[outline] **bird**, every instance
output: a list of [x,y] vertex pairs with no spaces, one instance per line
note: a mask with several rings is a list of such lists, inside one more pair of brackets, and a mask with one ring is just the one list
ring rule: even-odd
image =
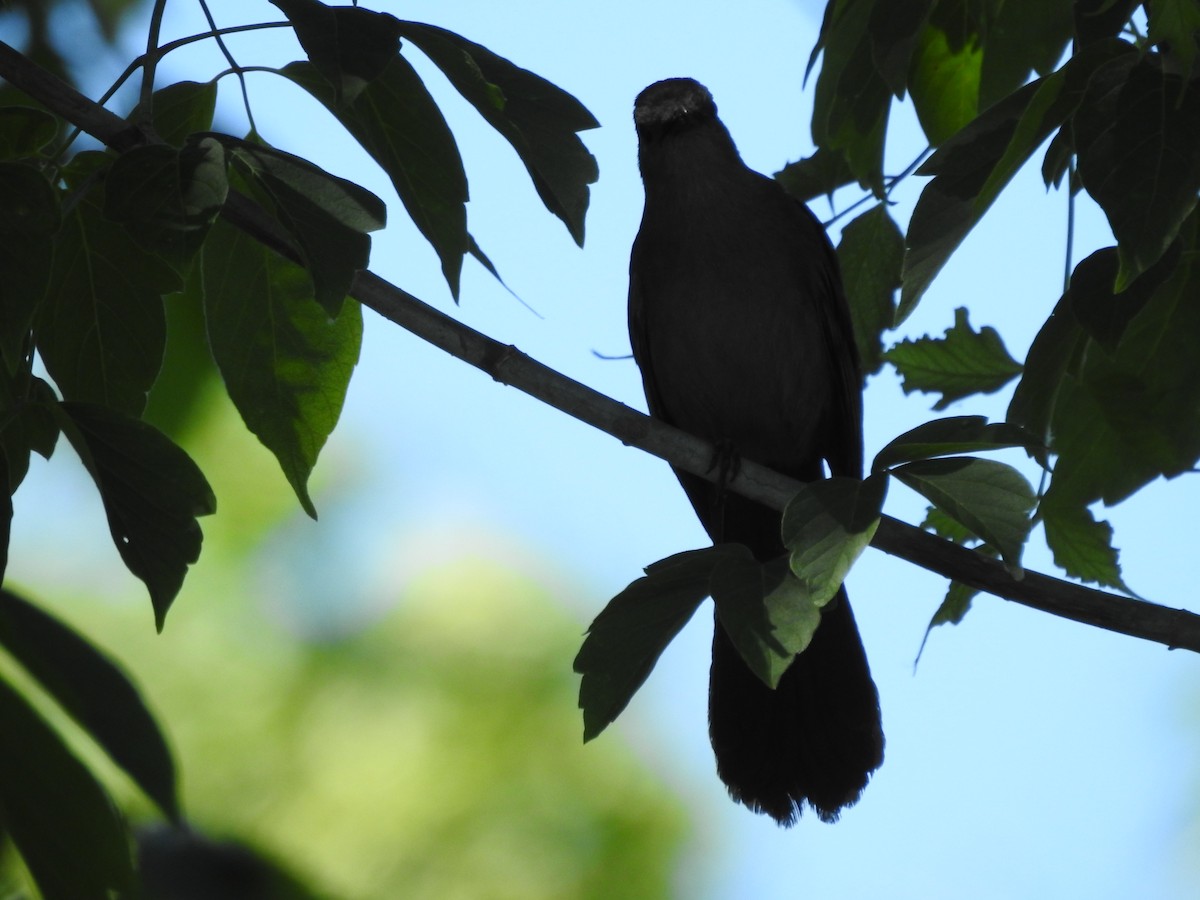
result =
[[[691,78],[671,78],[651,84],[635,98],[634,119],[645,202],[630,258],[628,316],[631,344],[652,417],[712,441],[724,464],[748,458],[804,482],[831,475],[862,477],[862,372],[835,252],[817,217],[776,182],[745,165],[708,89]],[[856,801],[883,758],[883,737],[878,694],[844,586],[825,607],[810,646],[796,656],[773,691],[749,669],[717,617],[715,621],[709,689],[709,732],[718,774],[735,801],[788,827],[808,808],[828,823]],[[674,471],[713,543],[742,543],[763,563],[783,555],[779,513],[678,468]]]

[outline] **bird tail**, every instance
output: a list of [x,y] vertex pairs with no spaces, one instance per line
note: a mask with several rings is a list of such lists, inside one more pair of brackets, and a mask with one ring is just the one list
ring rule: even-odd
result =
[[807,802],[823,821],[835,821],[842,808],[854,804],[883,757],[883,742],[878,696],[844,587],[823,609],[821,623],[805,651],[797,656],[773,691],[748,668],[718,619],[715,625],[709,699],[710,735],[720,776],[733,798],[756,812],[766,813],[782,825],[793,825]]

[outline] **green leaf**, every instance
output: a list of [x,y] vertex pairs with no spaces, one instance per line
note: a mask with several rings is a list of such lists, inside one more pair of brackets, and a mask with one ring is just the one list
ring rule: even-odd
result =
[[10,160],[35,156],[58,135],[58,122],[53,116],[43,110],[24,106],[9,106],[0,109],[0,160]]
[[188,566],[198,559],[203,535],[196,518],[215,512],[215,499],[204,476],[186,453],[153,427],[108,408],[89,404],[65,402],[58,406],[58,423],[93,479],[102,499],[113,540],[127,568],[147,585],[160,632],[168,610],[183,583]]
[[226,155],[222,144],[210,136],[188,140],[181,149],[155,144],[137,147],[125,153],[114,162],[107,178],[105,214],[110,220],[120,223],[147,252],[168,263],[180,276],[179,287],[208,232],[224,204],[228,190]]
[[1021,367],[1008,353],[998,333],[988,325],[977,332],[971,328],[966,308],[960,306],[955,313],[955,324],[946,331],[943,338],[926,337],[902,341],[884,353],[884,358],[895,366],[903,379],[903,391],[941,392],[942,397],[934,406],[935,411],[944,409],[954,401],[976,393],[990,393],[998,390],[1021,372]]
[[337,422],[361,345],[362,329],[361,307],[350,299],[334,319],[315,301],[308,273],[230,226],[218,221],[205,247],[202,260],[210,347],[229,394],[250,431],[274,454],[307,514],[317,516],[306,485],[320,451]]
[[1020,447],[1036,458],[1045,458],[1045,449],[1040,440],[1020,426],[1006,423],[990,423],[982,416],[945,417],[924,423],[892,440],[877,455],[872,465],[872,472],[881,472],[899,463],[965,453]]
[[953,457],[931,460],[918,460],[890,470],[892,475],[915,490],[985,542],[998,549],[1009,569],[1019,578],[1021,553],[1032,524],[1028,514],[1036,502],[1033,491],[1023,476],[1013,467],[993,461],[967,457]]
[[180,814],[176,793],[174,764],[162,734],[138,692],[118,666],[77,633],[53,617],[7,590],[0,592],[0,646],[7,650],[170,818],[178,821]]
[[48,460],[54,450],[59,432],[51,410],[57,401],[49,385],[26,370],[20,372],[7,384],[0,388],[0,420],[5,423],[0,432],[0,449],[5,457],[7,482],[0,480],[0,492],[5,486],[9,495],[15,493],[27,473],[31,452],[37,452]]
[[1176,72],[1185,82],[1191,78],[1197,53],[1197,36],[1200,32],[1200,6],[1193,0],[1148,0],[1148,39],[1163,48],[1179,64]]
[[835,5],[829,4],[818,42],[809,63],[810,70],[818,52],[824,56],[816,87],[812,123],[813,140],[819,149],[841,152],[856,180],[879,196],[883,195],[883,147],[892,91],[879,72],[874,56],[872,36],[869,27],[874,0],[841,0]]
[[[919,662],[931,632],[936,627],[947,624],[958,625],[970,609],[972,601],[979,591],[960,582],[951,580],[944,598],[927,625],[914,664],[914,668]],[[984,547],[976,552],[982,552],[990,548]]]
[[855,180],[842,152],[819,148],[810,156],[789,164],[774,174],[775,178],[788,193],[800,200],[806,202],[818,197],[830,195],[839,188]]
[[353,102],[368,84],[380,76],[400,50],[400,32],[397,19],[392,15],[351,6],[330,7],[315,0],[271,0],[289,19],[306,54],[332,87],[339,102]]
[[[191,81],[180,81],[153,92],[153,127],[156,134],[170,146],[178,148],[183,146],[190,135],[207,131],[212,127],[217,91],[216,82],[199,83]],[[140,120],[142,112],[140,103],[127,118],[135,122]]]
[[872,52],[879,73],[897,99],[903,99],[907,89],[913,54],[917,41],[937,0],[890,0],[875,3],[870,12],[868,30],[871,38]]
[[1058,303],[1035,338],[1027,355],[1022,376],[1016,387],[1006,415],[1007,421],[1022,426],[1045,441],[1050,439],[1051,424],[1057,403],[1064,374],[1075,369],[1079,358],[1088,344],[1087,336],[1074,317],[1068,300],[1065,296]]
[[784,511],[781,528],[783,542],[790,552],[790,568],[800,581],[812,604],[819,607],[828,602],[841,586],[854,562],[870,542],[878,526],[887,487],[886,477],[871,476],[865,480],[835,477],[805,484],[789,502]]
[[410,63],[396,55],[377,78],[366,85],[353,101],[340,102],[329,85],[311,63],[295,62],[283,68],[282,73],[322,102],[386,172],[413,222],[438,253],[444,275],[454,298],[458,296],[462,262],[469,246],[466,214],[467,182],[456,143],[441,113]]
[[757,561],[747,549],[738,545],[723,545],[735,551],[724,557],[712,572],[711,589],[720,623],[752,672],[773,690],[796,656],[807,647],[820,623],[820,606],[798,577],[791,572],[786,556],[764,563]]
[[882,332],[892,327],[895,316],[895,291],[900,285],[900,275],[904,253],[904,238],[884,204],[879,204],[849,223],[843,230],[837,253],[864,374],[873,374],[879,370],[883,362]]
[[1172,477],[1193,470],[1200,452],[1200,355],[1195,352],[1195,335],[1200,333],[1200,305],[1194,301],[1200,290],[1200,272],[1196,251],[1200,241],[1200,213],[1192,214],[1180,235],[1180,262],[1126,327],[1114,354],[1095,347],[1082,354],[1077,367],[1060,378],[1061,388],[1053,408],[1051,427],[1058,459],[1051,488],[1062,499],[1084,507],[1099,499],[1112,506],[1158,476]]
[[598,179],[597,163],[576,133],[599,127],[599,123],[576,98],[537,75],[452,32],[430,25],[402,20],[398,26],[403,36],[430,58],[465,99],[511,144],[524,164],[545,207],[562,221],[578,245],[584,242],[584,222],[589,200],[589,186]]
[[926,515],[919,527],[949,541],[962,545],[977,543],[979,539],[972,532],[936,506],[931,505],[926,508]]
[[1075,56],[1063,69],[1023,87],[985,111],[940,147],[918,170],[918,174],[936,176],[924,187],[909,224],[897,324],[910,314],[938,272],[1018,170],[1054,130],[1068,120],[1085,95],[1090,79],[1114,60],[1137,54],[1125,41],[1102,42]]
[[1129,591],[1121,576],[1117,549],[1112,546],[1113,528],[1105,521],[1096,521],[1090,510],[1068,498],[1064,501],[1061,494],[1052,487],[1040,507],[1047,543],[1053,554],[1055,564],[1071,577],[1108,587]]
[[[123,228],[116,227],[103,215],[103,185],[96,182],[83,194],[67,217],[55,243],[51,280],[35,320],[37,348],[48,371],[66,399],[102,404],[137,416],[143,408],[146,394],[161,364],[166,334],[161,294],[178,288],[180,278],[164,261],[142,249]],[[99,154],[80,154],[73,163],[82,171],[96,172],[104,157]]]
[[383,228],[386,223],[386,209],[382,200],[354,183],[337,177],[298,157],[258,144],[226,138],[241,173],[261,184],[262,191],[251,191],[267,206],[274,206],[278,218],[294,239],[313,282],[316,299],[331,316],[337,317],[357,272],[367,268],[372,240],[365,233]]
[[1194,151],[1200,140],[1200,92],[1194,84],[1187,91],[1180,77],[1162,72],[1158,57],[1148,55],[1126,70],[1112,65],[1108,70],[1114,77],[1094,81],[1072,122],[1082,184],[1104,211],[1117,239],[1120,262],[1115,288],[1120,293],[1165,252],[1196,203],[1200,185],[1200,155]]
[[5,827],[33,877],[44,900],[109,900],[112,891],[123,891],[131,887],[133,867],[126,827],[105,791],[35,711],[4,680],[0,678],[0,809]]
[[1077,43],[1082,46],[1113,37],[1119,34],[1125,26],[1141,0],[1074,0],[1074,30]]
[[717,562],[731,552],[729,547],[713,547],[674,555],[647,567],[645,573],[610,601],[589,627],[586,638],[574,662],[574,671],[581,674],[579,705],[583,712],[585,742],[595,738],[620,714],[649,675],[663,650],[683,627],[710,592],[710,577]]
[[3,274],[0,284],[0,351],[9,371],[16,371],[23,363],[35,311],[50,281],[53,255],[53,236],[62,223],[57,194],[44,175],[32,167],[17,163],[0,162],[0,270]]
[[980,79],[979,107],[986,109],[1026,83],[1031,69],[1041,76],[1048,73],[1058,64],[1071,38],[1073,0],[1006,0],[1001,4],[996,4],[987,25],[984,57]]
[[946,33],[932,21],[921,31],[914,55],[909,87],[915,111],[930,144],[936,147],[974,119],[979,111],[979,91],[983,54],[976,35],[952,47]]
[[1180,245],[1176,241],[1165,254],[1127,289],[1119,294],[1114,292],[1113,287],[1118,275],[1119,255],[1116,248],[1108,247],[1097,251],[1079,263],[1072,274],[1067,297],[1072,315],[1090,336],[1110,353],[1115,352],[1128,325],[1152,298],[1158,289],[1174,270],[1180,259]]

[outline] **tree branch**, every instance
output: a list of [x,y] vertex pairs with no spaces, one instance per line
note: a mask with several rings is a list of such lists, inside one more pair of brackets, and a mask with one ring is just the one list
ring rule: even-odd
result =
[[[709,443],[637,412],[539,363],[512,346],[502,344],[444,314],[366,270],[356,277],[351,296],[387,319],[489,375],[619,439],[701,477],[712,477],[713,448]],[[1200,652],[1200,615],[1105,592],[1030,571],[1016,581],[1000,563],[885,515],[871,545],[941,575],[1008,600],[1086,624],[1178,648]],[[74,125],[116,150],[124,150],[149,140],[139,128],[98,105],[0,41],[0,75]],[[235,226],[296,263],[301,261],[290,241],[272,219],[246,197],[231,193],[222,215]],[[800,484],[750,461],[744,461],[729,488],[781,511]]]

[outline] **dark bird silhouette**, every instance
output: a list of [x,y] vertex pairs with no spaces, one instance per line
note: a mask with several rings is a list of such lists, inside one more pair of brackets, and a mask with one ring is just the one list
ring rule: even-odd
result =
[[[834,475],[860,477],[862,467],[862,376],[834,250],[816,218],[773,180],[745,167],[707,89],[693,80],[679,78],[654,83],[637,97],[634,114],[646,203],[630,262],[629,328],[651,413],[661,420],[711,440],[737,458],[752,459],[803,481],[823,477],[823,461]],[[831,821],[858,797],[884,755],[878,697],[844,588],[827,605],[812,641],[772,691],[749,670],[718,620],[715,626],[709,700],[710,735],[719,774],[734,799],[784,825],[792,825],[807,802],[822,820]],[[675,471],[712,541],[743,543],[763,562],[783,554],[778,513],[688,473]]]

